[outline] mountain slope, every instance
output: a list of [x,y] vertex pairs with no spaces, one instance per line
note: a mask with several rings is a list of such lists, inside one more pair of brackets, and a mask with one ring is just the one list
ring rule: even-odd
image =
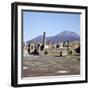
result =
[[[80,36],[78,35],[74,32],[66,31],[64,31],[54,36],[46,37],[46,41],[48,42],[49,41],[52,43],[58,43],[62,41],[63,41],[63,42],[68,40],[71,41],[79,41],[80,40]],[[42,42],[43,38],[43,35],[41,35],[31,40],[27,41],[27,43],[34,42],[39,43],[37,42]]]

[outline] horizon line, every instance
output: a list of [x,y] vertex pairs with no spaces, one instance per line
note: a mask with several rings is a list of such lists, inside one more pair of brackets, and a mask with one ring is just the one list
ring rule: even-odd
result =
[[[48,36],[45,37],[52,37],[62,33],[63,32],[71,32],[77,34],[80,38],[80,35],[73,31],[68,30],[64,30],[64,31],[58,33],[54,35],[49,35],[45,34]],[[38,37],[43,36],[43,32],[42,35],[40,35],[36,36],[31,39],[24,41],[25,42],[26,42],[33,39]],[[44,30],[44,32],[45,32],[45,31]]]

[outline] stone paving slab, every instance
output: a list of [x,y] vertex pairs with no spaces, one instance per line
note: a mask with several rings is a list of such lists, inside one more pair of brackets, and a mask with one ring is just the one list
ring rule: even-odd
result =
[[80,75],[80,56],[73,56],[59,57],[51,56],[47,56],[43,55],[45,56],[41,56],[27,55],[29,56],[24,56],[23,59],[23,77],[28,77],[43,76],[50,76],[65,75]]

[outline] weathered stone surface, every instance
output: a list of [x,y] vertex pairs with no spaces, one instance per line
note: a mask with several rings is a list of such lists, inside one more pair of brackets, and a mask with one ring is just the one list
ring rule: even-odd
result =
[[41,55],[42,56],[27,55],[28,56],[24,56],[23,59],[23,67],[27,67],[28,68],[23,68],[23,77],[32,77],[36,76],[34,77],[39,76],[50,76],[65,75],[80,75],[80,56],[71,56],[61,57],[49,56],[43,55],[45,56]]

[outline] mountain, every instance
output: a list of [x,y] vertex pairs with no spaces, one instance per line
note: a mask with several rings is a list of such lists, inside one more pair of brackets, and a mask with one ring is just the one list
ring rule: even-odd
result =
[[[80,40],[80,36],[78,35],[74,32],[66,31],[64,31],[54,36],[46,37],[46,41],[48,42],[49,41],[52,43],[58,43],[63,41],[63,42],[68,40],[71,41],[79,41]],[[27,44],[33,42],[37,42],[35,43],[42,42],[43,38],[43,35],[41,35],[33,39],[26,42]]]

